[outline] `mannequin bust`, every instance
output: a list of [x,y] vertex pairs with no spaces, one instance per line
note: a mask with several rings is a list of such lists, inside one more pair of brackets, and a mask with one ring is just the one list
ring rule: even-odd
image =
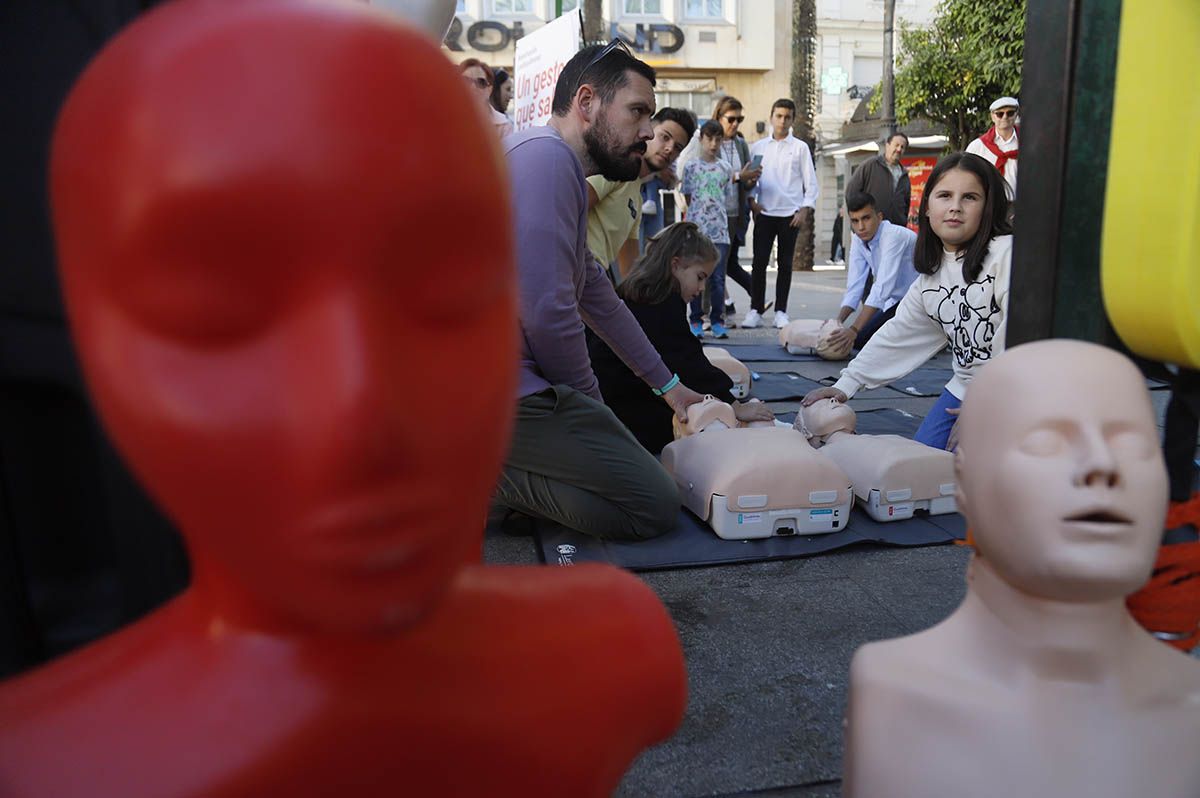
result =
[[706,357],[712,364],[726,373],[733,382],[730,392],[735,399],[744,399],[750,394],[751,378],[751,373],[749,368],[724,348],[704,346],[703,350]]
[[821,453],[837,462],[850,478],[859,504],[874,520],[885,522],[911,518],[918,512],[935,515],[955,512],[955,481],[953,455],[897,435],[855,435],[856,419],[855,410],[831,397],[798,410],[795,426]]
[[[50,157],[53,216],[67,308],[87,382],[104,423],[129,465],[184,533],[194,581],[180,597],[117,634],[0,686],[0,783],[5,796],[157,796],[610,795],[639,751],[669,735],[682,718],[686,687],[681,652],[666,612],[647,586],[614,567],[502,568],[478,565],[485,514],[509,439],[517,363],[515,296],[507,186],[494,145],[456,71],[425,35],[361,3],[179,1],[158,7],[124,30],[86,69],[61,111]],[[451,246],[459,221],[444,210],[463,200],[490,211],[471,221],[471,246]],[[417,145],[421,129],[435,129],[452,158],[428,159]],[[440,365],[415,391],[405,352]],[[426,395],[455,396],[457,413],[429,412]],[[415,312],[396,312],[400,294],[411,296]],[[570,618],[548,637],[548,619]]]
[[791,322],[780,331],[779,339],[782,346],[791,354],[814,353],[826,360],[846,360],[852,351],[852,341],[840,345],[831,340],[831,335],[842,327],[836,320],[824,320],[802,319]]
[[847,796],[1001,796],[1118,798],[1150,796],[1169,798],[1200,795],[1200,664],[1154,639],[1130,617],[1123,600],[1146,580],[1154,563],[1166,507],[1167,486],[1153,413],[1140,373],[1126,358],[1100,345],[1053,339],[1015,347],[990,363],[973,382],[962,409],[956,462],[959,507],[971,524],[977,550],[968,568],[966,599],[946,621],[917,635],[861,647],[852,662],[844,789]]

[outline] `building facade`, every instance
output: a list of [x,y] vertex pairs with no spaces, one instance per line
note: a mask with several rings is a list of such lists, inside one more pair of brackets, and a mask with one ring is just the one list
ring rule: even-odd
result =
[[[848,125],[863,99],[881,79],[883,67],[884,0],[817,0],[818,49],[817,58],[820,87],[816,120],[817,170],[820,192],[815,218],[817,263],[829,257],[833,226],[844,200],[844,187],[854,166],[879,152],[877,132],[871,133],[869,125]],[[938,0],[895,0],[894,52],[899,50],[899,31],[902,24],[925,27],[934,17]],[[922,184],[921,177],[928,172],[928,160],[939,152],[946,142],[941,137],[921,136],[911,138],[909,156],[905,160],[914,184]],[[849,224],[844,224],[844,246],[849,249]]]
[[[750,142],[768,133],[767,121],[773,100],[789,95],[791,63],[791,3],[768,0],[604,0],[602,6],[608,38],[623,37],[635,53],[658,71],[657,106],[685,107],[707,120],[720,94],[733,95],[743,102],[747,119],[741,129]],[[459,0],[455,19],[442,48],[454,62],[473,56],[495,67],[513,68],[516,40],[554,18],[555,0]],[[563,0],[564,12],[578,7],[578,0]]]

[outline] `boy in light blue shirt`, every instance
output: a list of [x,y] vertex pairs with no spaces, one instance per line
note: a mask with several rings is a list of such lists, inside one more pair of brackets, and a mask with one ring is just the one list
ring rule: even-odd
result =
[[870,194],[855,191],[847,195],[846,202],[848,217],[854,234],[848,266],[847,287],[838,316],[839,323],[844,323],[862,301],[862,308],[853,324],[834,333],[830,339],[840,346],[853,335],[853,346],[860,350],[876,331],[895,314],[899,302],[917,277],[913,262],[913,253],[917,235],[909,229],[886,221],[875,206],[875,201]]

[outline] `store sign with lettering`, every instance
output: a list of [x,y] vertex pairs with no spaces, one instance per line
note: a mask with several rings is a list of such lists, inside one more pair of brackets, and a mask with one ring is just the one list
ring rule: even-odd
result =
[[[465,52],[467,48],[481,52],[496,52],[505,50],[527,34],[522,21],[515,21],[510,25],[492,20],[480,20],[465,26],[461,18],[455,17],[444,39],[444,44],[450,51]],[[610,38],[620,38],[635,52],[653,54],[669,54],[677,52],[683,47],[686,35],[680,27],[670,24],[637,24],[632,31],[612,22]]]

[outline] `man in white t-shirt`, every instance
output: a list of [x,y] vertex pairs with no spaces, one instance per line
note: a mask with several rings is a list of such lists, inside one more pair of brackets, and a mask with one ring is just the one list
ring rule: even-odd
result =
[[968,144],[965,151],[984,158],[994,165],[1005,179],[1014,195],[1016,191],[1017,179],[1019,129],[1017,125],[1019,117],[1019,104],[1017,99],[1012,97],[1001,97],[991,104],[990,109],[993,125],[988,131]]

